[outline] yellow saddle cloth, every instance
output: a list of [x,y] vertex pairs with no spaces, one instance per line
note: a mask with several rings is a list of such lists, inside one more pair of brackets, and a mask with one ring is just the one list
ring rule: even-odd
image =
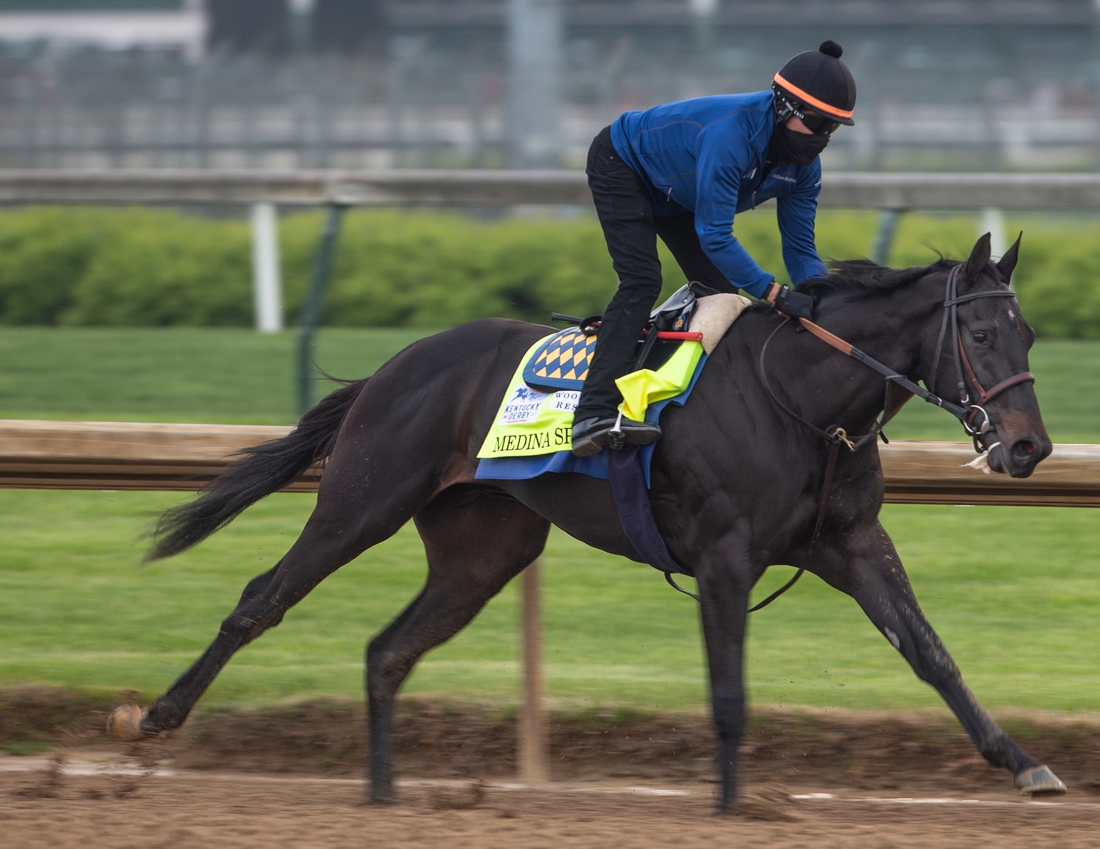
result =
[[[525,379],[525,372],[545,367],[546,355],[539,360],[540,353],[545,354],[549,342],[562,334],[554,334],[537,341],[523,356],[509,385],[493,423],[477,456],[481,459],[532,456],[571,450],[571,430],[573,415],[580,397],[580,389],[563,389],[547,392],[529,386]],[[620,408],[626,418],[643,421],[649,406],[659,401],[674,397],[687,389],[704,354],[703,343],[685,340],[665,363],[655,370],[643,369],[619,378],[616,383],[624,398]],[[580,387],[584,378],[572,377]]]

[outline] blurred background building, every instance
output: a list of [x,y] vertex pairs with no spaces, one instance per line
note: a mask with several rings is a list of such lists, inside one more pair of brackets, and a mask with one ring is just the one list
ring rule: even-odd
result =
[[1100,164],[1100,0],[235,0],[0,0],[0,167],[503,167],[518,165],[581,167],[590,138],[622,111],[680,98],[720,92],[762,90],[786,59],[829,38],[840,42],[860,88],[856,128],[840,132],[825,154],[829,168],[915,170],[1095,170]]

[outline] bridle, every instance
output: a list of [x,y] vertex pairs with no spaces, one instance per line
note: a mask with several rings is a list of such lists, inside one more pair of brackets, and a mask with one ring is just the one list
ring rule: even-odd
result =
[[[957,314],[958,304],[987,297],[1015,297],[1015,293],[1010,290],[997,290],[958,295],[957,289],[961,264],[952,268],[947,280],[944,304],[944,312],[929,384],[934,386],[945,337],[950,325],[953,340],[951,346],[953,352],[958,378],[957,385],[960,397],[961,411],[949,410],[959,418],[966,432],[974,438],[976,450],[981,454],[979,438],[990,430],[991,422],[984,405],[1008,389],[1021,383],[1035,381],[1035,376],[1030,372],[1023,372],[1001,381],[988,390],[984,389],[971,366],[961,339]],[[967,379],[980,395],[975,403],[971,403],[967,383]],[[983,418],[980,425],[975,424],[979,412]]]
[[[993,427],[984,405],[1007,390],[1022,383],[1036,381],[1032,372],[1023,372],[1001,381],[988,390],[983,388],[968,359],[959,330],[958,304],[983,298],[1016,296],[1010,289],[987,291],[958,295],[958,280],[964,263],[951,267],[947,279],[943,307],[944,311],[931,374],[925,384],[934,387],[943,345],[949,329],[958,378],[959,404],[949,402],[885,365],[844,340],[805,318],[797,319],[806,330],[832,347],[879,372],[886,381],[886,399],[882,415],[865,435],[853,441],[841,427],[821,428],[807,421],[783,404],[773,392],[767,379],[765,361],[768,346],[772,339],[790,320],[789,315],[772,331],[762,347],[759,358],[759,373],[764,389],[771,400],[782,412],[808,430],[824,439],[830,446],[816,523],[803,563],[790,581],[748,611],[754,612],[768,605],[792,586],[807,569],[820,535],[831,490],[837,457],[841,444],[855,452],[879,436],[886,442],[883,427],[887,424],[890,388],[895,384],[926,401],[946,410],[958,418],[966,431],[974,440],[975,450],[981,455],[988,451],[979,439]],[[967,381],[978,391],[977,402],[971,402]],[[982,424],[977,424],[979,413]]]
[[[807,319],[797,319],[805,329],[834,348],[880,373],[885,379],[888,393],[891,385],[897,385],[927,402],[944,409],[959,419],[967,433],[974,438],[976,450],[981,454],[984,450],[977,438],[991,430],[991,423],[984,405],[1007,390],[1021,383],[1036,381],[1033,372],[1023,372],[1010,377],[985,390],[977,377],[966,353],[959,330],[958,304],[989,297],[1016,297],[1009,288],[958,295],[958,280],[963,267],[961,263],[951,269],[947,277],[943,307],[944,311],[931,374],[925,385],[934,386],[944,342],[950,328],[951,344],[957,371],[960,400],[957,404],[946,400],[880,362],[858,348]],[[785,317],[783,322],[774,329],[762,347],[759,360],[759,372],[765,390],[774,404],[799,424],[830,442],[846,443],[852,451],[858,450],[883,432],[886,412],[867,434],[853,442],[841,428],[823,430],[803,419],[784,405],[772,391],[766,375],[765,359],[768,346],[772,339],[791,318]],[[967,381],[978,391],[977,401],[971,402]],[[975,424],[978,414],[983,418],[980,425]]]

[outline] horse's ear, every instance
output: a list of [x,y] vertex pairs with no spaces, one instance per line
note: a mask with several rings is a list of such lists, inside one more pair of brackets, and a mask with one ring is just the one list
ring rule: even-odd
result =
[[976,281],[984,270],[991,257],[991,234],[987,232],[978,239],[970,256],[966,262],[965,271],[966,278],[971,281]]
[[1010,282],[1013,273],[1018,261],[1019,250],[1022,238],[1022,231],[1014,244],[1008,249],[1000,260],[995,264],[998,270],[1006,282]]

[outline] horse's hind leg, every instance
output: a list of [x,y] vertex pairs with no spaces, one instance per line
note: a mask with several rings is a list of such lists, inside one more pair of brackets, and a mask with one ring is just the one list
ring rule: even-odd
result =
[[992,764],[1013,772],[1015,785],[1021,792],[1032,794],[1065,792],[1065,787],[1052,771],[1022,750],[995,721],[965,684],[958,668],[919,607],[897,552],[878,520],[845,534],[843,543],[831,539],[822,548],[820,561],[823,568],[815,567],[814,571],[834,586],[852,596],[879,630],[907,660],[919,678],[933,686],[956,715],[979,751]]
[[393,703],[398,689],[422,654],[446,641],[469,623],[490,599],[542,552],[550,523],[504,493],[469,487],[452,487],[417,514],[416,523],[425,545],[429,567],[427,582],[417,598],[369,644],[366,653],[370,748],[370,799],[375,802],[387,802],[393,799],[392,754]]
[[108,724],[108,732],[117,740],[133,740],[179,727],[203,693],[235,652],[280,622],[287,611],[310,592],[324,578],[372,546],[390,537],[429,499],[435,482],[423,474],[418,477],[374,464],[378,474],[371,485],[356,483],[365,479],[352,465],[346,473],[325,474],[316,507],[298,539],[276,567],[250,581],[233,611],[223,622],[216,638],[200,658],[160,697],[144,712],[132,706],[116,710]]

